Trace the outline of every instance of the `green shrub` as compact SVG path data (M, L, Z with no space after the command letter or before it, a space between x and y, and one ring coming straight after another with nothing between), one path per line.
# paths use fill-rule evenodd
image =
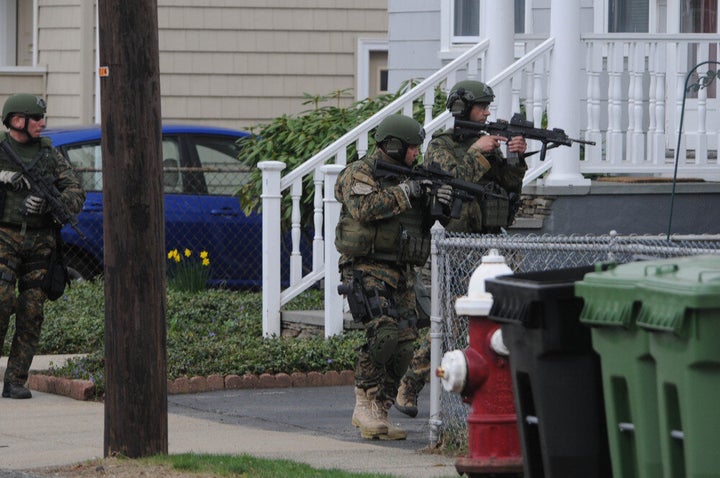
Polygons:
M167 362L168 378L232 374L287 373L316 371L320 372L348 370L354 368L355 350L363 341L363 332L353 331L327 339L320 337L303 339L293 338L280 338L266 339L262 337L262 293L213 289L194 293L185 292L169 289L167 297ZM73 285L59 301L47 303L45 321L37 354L83 353L89 356L69 361L63 368L54 368L51 373L60 376L85 379L94 381L99 396L104 389L104 292L102 282L85 281ZM293 301L289 308L323 309L322 291L309 290Z

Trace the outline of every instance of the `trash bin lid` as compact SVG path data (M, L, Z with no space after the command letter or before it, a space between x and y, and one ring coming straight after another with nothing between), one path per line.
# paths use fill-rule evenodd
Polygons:
M585 275L584 279L575 283L575 295L584 299L584 304L579 318L582 323L592 327L614 327L633 328L640 305L638 294L638 286L646 277L648 268L663 263L654 259L653 261L635 261L622 264L611 262L595 264L595 271Z
M638 291L642 304L637 319L637 324L646 329L673 332L677 332L682 328L687 309L720 309L720 255L700 255L687 257L667 259L660 264L655 264L648 267L645 279L641 283Z
M493 303L488 317L493 321L500 322L521 324L528 328L538 327L537 319L539 315L537 311L542 304L557 300L575 299L574 290L575 281L582 279L585 274L594 270L594 266L582 266L584 267L560 269L504 275L485 280L486 290L493 295Z

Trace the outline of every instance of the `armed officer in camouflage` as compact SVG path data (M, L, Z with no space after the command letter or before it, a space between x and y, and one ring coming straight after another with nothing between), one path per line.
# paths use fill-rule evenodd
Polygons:
M44 316L44 304L47 298L42 286L56 242L55 228L60 227L47 212L46 200L30 190L30 183L16 163L0 147L0 356L5 340L11 315L15 313L15 330L10 349L1 397L19 399L31 398L31 393L25 385L39 339ZM39 136L45 127L46 104L42 98L29 94L14 94L7 99L2 109L2 122L9 130L0 133L0 142L6 142L32 172L41 177L53 176L55 185L61 193L61 200L73 214L78 214L84 204L85 194L76 175L64 157L53 148L50 139Z
M375 133L376 147L370 154L348 165L339 176L335 188L335 197L342 205L339 222L336 228L336 247L341 255L339 265L342 281L339 291L346 295L354 320L365 323L366 341L359 349L355 369L355 405L352 422L366 439L400 440L406 438L406 432L388 421L388 412L396 395L399 381L405 372L413 352L413 343L417 338L414 284L416 266L426 263L430 250L430 228L436 219L446 222L452 198L452 186L445 185L432 192L428 189L428 181L402 178L380 178L374 174L374 164L379 160L406 166L414 165L425 136L422 126L414 119L400 115L394 115L382 120ZM434 200L443 206L442 218L431 217L429 203Z
M527 146L525 139L519 135L507 142L508 159L500 148L501 142L506 141L505 137L476 132L468 132L453 128L435 134L429 143L426 155L426 162L435 163L458 178L482 185L490 185L501 198L496 197L480 199L462 204L460 218L451 220L446 227L447 231L481 234L494 234L511 225L519 207L522 183L527 167L524 159ZM489 105L494 99L494 93L491 87L479 81L463 80L454 85L449 92L446 106L456 119L485 124L490 114ZM401 381L395 405L402 412L412 417L417 416L417 396L430 378L430 340L427 336L415 353L407 372Z

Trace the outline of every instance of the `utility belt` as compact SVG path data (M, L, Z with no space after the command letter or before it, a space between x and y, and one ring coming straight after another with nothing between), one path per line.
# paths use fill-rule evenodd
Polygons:
M0 257L0 265L6 266L0 270L0 280L11 283L15 283L17 277L21 277L34 270L47 269L48 265L48 256L35 255L30 257L26 260L20 262L14 259L9 259L4 257ZM39 287L42 285L44 278L31 281L23 281L22 279L18 285L20 292L30 289Z

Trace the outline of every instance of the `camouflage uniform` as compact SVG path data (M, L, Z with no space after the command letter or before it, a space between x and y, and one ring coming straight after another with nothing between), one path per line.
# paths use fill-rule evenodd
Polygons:
M22 215L18 209L29 192L26 188L16 191L4 184L0 184L0 355L1 355L11 316L15 313L15 331L9 353L7 368L4 378L5 383L24 386L39 339L44 318L44 303L47 297L41 286L47 271L50 256L56 245L55 232L56 225L47 213L40 215ZM0 133L0 140L7 140L16 153L36 172L43 177L51 175L55 178L55 185L62 193L61 200L73 214L77 214L84 204L85 194L76 175L64 157L52 147L50 140L45 138L27 143L18 143L5 133ZM19 171L19 167L0 148L0 170Z
M339 176L335 189L335 197L342 205L340 220L338 224L336 245L345 238L355 225L377 225L378 228L412 210L420 217L419 228L428 248L415 259L398 257L398 243L391 237L387 242L387 249L384 253L378 243L366 254L353 255L342 251L347 249L338 245L341 255L339 266L343 282L348 283L354 274L362 274L362 284L365 291L378 291L382 314L366 323L366 342L358 351L355 373L356 386L363 389L379 386L381 400L395 400L398 383L410 361L413 350L413 343L417 337L414 287L416 275L414 266L418 263L424 263L429 252L430 228L434 220L430 215L424 199L410 200L398 185L400 181L373 177L373 165L378 158L388 162L396 162L377 147L370 155L347 166Z
M509 165L500 149L484 154L469 147L477 140L477 136L461 137L456 136L451 129L434 135L428 146L425 158L428 163L436 163L443 169L453 174L458 178L478 184L494 183L508 193L510 200L505 206L508 210L507 217L503 216L505 224L495 223L491 225L484 224L483 211L487 212L489 208L479 200L463 203L460 218L451 220L446 227L447 231L471 233L499 233L502 227L506 227L512 223L515 211L519 205L522 182L527 166L524 159L520 159L518 164ZM400 390L403 399L398 402L412 403L424 386L430 379L430 365L431 357L430 338L429 333L415 351L408 370L402 379ZM412 416L417 415L417 408L402 407L396 404L399 409Z

